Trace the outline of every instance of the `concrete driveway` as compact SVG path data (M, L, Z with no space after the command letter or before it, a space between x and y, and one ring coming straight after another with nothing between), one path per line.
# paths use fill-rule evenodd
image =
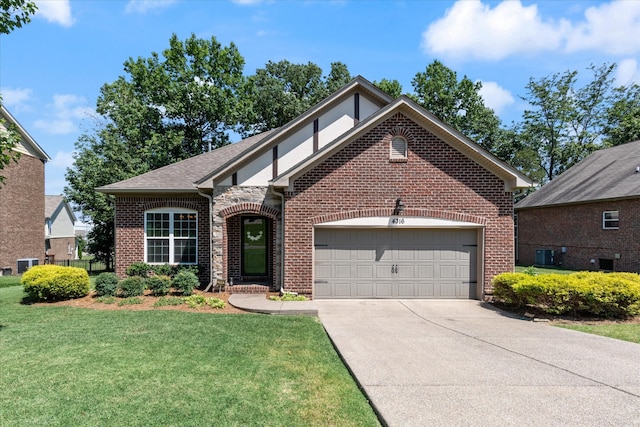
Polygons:
M394 426L640 426L640 345L557 328L548 324L516 319L480 301L398 300L366 300L330 301L316 300L319 316L331 339L385 423Z

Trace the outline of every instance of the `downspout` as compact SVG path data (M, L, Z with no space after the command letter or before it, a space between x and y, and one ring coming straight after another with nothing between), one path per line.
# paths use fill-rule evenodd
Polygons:
M209 266L210 274L210 281L205 290L206 291L213 289L214 285L213 269L212 258L213 253L212 236L213 218L212 220L213 200L213 196L202 192L198 187L197 191L199 195L208 199L209 203L209 210L208 214L209 220L209 260L210 268Z
M281 286L280 291L283 295L286 292L284 288L284 275L285 267L284 269L285 253L285 198L284 194L276 191L274 187L270 184L269 189L273 194L281 199L281 259L280 272Z

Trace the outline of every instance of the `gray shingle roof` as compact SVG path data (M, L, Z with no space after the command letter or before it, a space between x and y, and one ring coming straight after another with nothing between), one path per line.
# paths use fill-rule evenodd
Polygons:
M54 213L60 204L64 201L64 197L61 195L45 195L45 218L51 218Z
M614 147L600 150L593 153L515 205L516 209L528 208L577 203L611 199L640 197L640 171L636 173L636 168L640 167L640 140Z
M160 168L132 178L97 188L97 191L106 193L147 192L196 192L195 182L221 167L268 136L272 131L268 131L248 138L190 158Z

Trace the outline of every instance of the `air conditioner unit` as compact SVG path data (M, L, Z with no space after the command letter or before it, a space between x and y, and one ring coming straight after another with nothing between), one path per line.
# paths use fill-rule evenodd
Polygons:
M28 270L30 268L35 265L38 265L38 261L39 262L37 258L26 258L22 259L18 259L17 262L17 274L21 274Z
M554 251L550 249L537 249L535 257L535 265L541 266L552 265L554 264Z

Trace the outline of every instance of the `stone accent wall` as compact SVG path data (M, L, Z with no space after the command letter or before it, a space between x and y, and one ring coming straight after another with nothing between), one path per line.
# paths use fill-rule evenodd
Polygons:
M388 216L392 214L396 198L401 198L406 207L404 215L471 221L485 225L484 274L483 281L485 296L492 294L491 279L500 272L513 271L514 259L513 203L511 193L505 192L503 181L403 115L397 114L297 179L294 184L294 191L287 193L285 220L285 289L311 295L313 287L313 225L330 220L372 216ZM408 141L408 158L404 162L391 161L389 144L393 135L402 134Z
M213 224L211 236L213 249L212 262L214 277L228 283L230 278L238 279L240 264L239 254L240 246L238 241L230 241L229 237L233 235L239 235L240 215L247 215L252 214L269 217L272 221L271 236L275 244L273 248L272 263L273 285L277 287L281 282L281 233L281 200L270 192L266 187L219 186L214 190L212 216Z
M613 271L640 272L640 200L636 199L589 203L555 207L537 208L518 210L518 263L526 266L535 265L536 249L549 249L555 251L554 264L575 270L599 270L600 259L613 260ZM602 228L602 215L604 211L615 211L619 211L619 228L615 230ZM566 253L562 253L562 247L566 247ZM591 263L592 258L596 263Z
M17 163L12 162L0 171L5 178L5 183L0 186L0 268L10 267L14 275L17 271L17 260L24 258L37 258L40 264L44 263L45 240L44 221L45 211L44 194L44 161L23 153Z
M210 262L209 258L210 248L209 212L208 199L201 196L186 195L154 196L120 196L116 197L115 236L115 263L116 273L121 277L125 277L127 267L136 262L145 262L144 255L144 214L147 210L159 208L180 208L196 210L198 214L198 254L199 278L202 284L208 284L210 275Z

